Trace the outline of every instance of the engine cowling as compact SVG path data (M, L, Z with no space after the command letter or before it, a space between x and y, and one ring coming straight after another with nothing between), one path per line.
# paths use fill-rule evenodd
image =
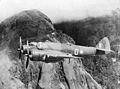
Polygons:
M42 61L43 60L43 56L45 55L42 55L40 50L31 50L29 54L29 58L30 57L32 61Z
M29 56L30 56L31 60L34 61L40 61L48 63L53 62L51 63L57 62L63 60L63 58L58 57L60 58L56 57L49 56L46 54L44 54L42 50L32 50Z

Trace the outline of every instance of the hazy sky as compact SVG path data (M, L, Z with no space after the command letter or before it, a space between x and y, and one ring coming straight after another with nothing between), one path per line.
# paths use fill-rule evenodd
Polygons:
M0 0L0 21L1 21L10 16L23 10L32 9L37 9L39 10L48 16L52 21L53 22L64 20L79 19L84 18L90 16L99 16L103 15L110 14L112 10L115 10L116 8L120 8L120 0Z

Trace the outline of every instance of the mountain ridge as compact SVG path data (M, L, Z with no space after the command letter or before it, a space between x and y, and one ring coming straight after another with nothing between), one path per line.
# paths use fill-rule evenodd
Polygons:
M19 37L21 36L23 40L23 43L26 43L26 40L33 41L38 41L36 42L42 41L49 40L53 42L70 43L75 43L73 39L65 34L62 33L55 30L52 23L48 17L44 16L44 14L37 10L28 10L19 13L1 22L0 27L0 39L2 50L7 49L8 54L5 53L6 56L8 56L9 62L11 65L9 69L7 69L7 72L11 75L7 77L13 77L9 79L7 78L5 78L9 81L5 82L5 80L3 85L2 82L0 85L2 85L6 88L9 86L6 86L9 84L11 85L10 89L13 89L12 86L13 84L15 89L18 89L17 84L15 83L21 82L20 83L20 89L27 89L29 86L29 89L65 89L74 89L72 88L79 89L102 89L100 85L87 73L82 65L81 59L71 59L71 60L70 64L66 58L64 62L51 63L35 62L30 61L30 64L27 70L25 68L25 59L23 55L22 60L19 59L18 56L17 48L19 47ZM8 64L6 58L5 59L5 64ZM0 67L2 67L6 65L1 65ZM38 79L38 78L40 78L39 82ZM52 34L53 32L54 34L54 35ZM7 85L5 86L4 84L5 84ZM17 81L15 82L12 81Z

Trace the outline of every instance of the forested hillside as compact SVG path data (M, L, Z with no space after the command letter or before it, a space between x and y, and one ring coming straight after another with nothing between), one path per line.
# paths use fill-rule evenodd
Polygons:
M108 16L96 17L88 17L88 18L76 21L67 21L61 22L54 24L54 25L57 30L61 30L62 32L67 34L72 37L75 41L77 45L92 46L96 46L97 44L100 40L101 39L106 36L107 37L109 38L111 45L112 50L116 51L116 53L120 52L119 51L120 39L120 9L118 9L113 11L112 10L112 14ZM118 81L119 79L119 73L114 70L116 70L116 66L119 60L119 55L117 54L109 54L110 55L102 56L97 56L93 57L89 56L90 57L84 57L82 61L86 69L94 78L94 79L106 89L115 89L119 87ZM112 60L113 58L117 59L117 62L114 63Z
M66 21L54 24L55 28L58 30L62 30L63 33L66 33L72 37L76 42L76 44L83 45L88 45L88 46L92 45L96 45L96 44L99 40L105 36L109 37L109 38L111 42L116 39L117 39L118 35L120 35L120 11L119 9L114 11L113 10L112 15L100 17L94 18L96 17L89 17L85 19L76 21Z

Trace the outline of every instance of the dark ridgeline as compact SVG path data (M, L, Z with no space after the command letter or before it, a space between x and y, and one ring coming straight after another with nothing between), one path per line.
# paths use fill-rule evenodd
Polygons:
M75 41L77 45L92 46L96 46L99 41L104 37L107 36L109 38L111 45L112 50L116 51L120 51L120 49L119 49L113 45L120 45L120 10L118 9L114 11L113 11L111 15L107 16L99 17L89 17L85 19L76 21L67 21L56 23L55 22L54 26L56 30L60 30L64 33L72 37ZM96 57L84 57L84 59L82 61L87 71L92 75L93 75L94 79L103 86L106 86L107 88L108 89L117 89L115 88L119 87L117 83L118 75L116 76L117 73L113 70L116 68L113 68L114 64L112 63L111 56L113 55L106 55L108 56ZM113 56L115 56L114 54Z
M64 33L68 34L70 36L75 40L76 44L81 45L93 45L95 46L100 39L106 36L109 37L110 41L112 41L118 38L120 34L120 16L119 12L115 11L113 11L113 14L109 16L98 17L94 18L96 17L89 17L85 19L76 21L67 21L56 23L55 22L54 27L57 29L55 30L60 30ZM92 41L94 42L91 42Z

